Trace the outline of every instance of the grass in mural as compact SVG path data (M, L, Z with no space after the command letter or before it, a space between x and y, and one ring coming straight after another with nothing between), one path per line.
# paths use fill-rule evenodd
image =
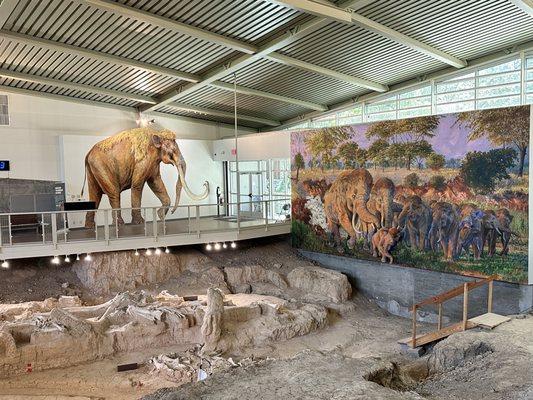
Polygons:
M527 264L528 260L527 251L527 239L523 239L513 244L509 255L502 256L498 254L491 257L485 255L479 260L475 260L472 255L463 254L459 259L452 262L445 261L440 253L428 251L422 251L400 244L394 251L395 263L411 267L426 269L442 272L457 273L468 275L491 275L496 274L503 280L515 282L522 282L527 281ZM339 255L338 251L333 247L328 246L324 238L317 234L306 224L297 220L292 221L292 246L311 251ZM370 255L369 250L365 248L363 240L358 240L353 250L345 246L343 256L377 262L377 260Z

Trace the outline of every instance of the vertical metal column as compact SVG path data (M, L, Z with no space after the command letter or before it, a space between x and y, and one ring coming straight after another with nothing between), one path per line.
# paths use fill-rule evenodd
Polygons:
M237 110L237 77L235 72L234 74L234 125L235 147L236 176L237 194L237 233L241 232L240 231L240 204L241 200L240 185L239 160L238 147L238 133Z
M51 214L51 226L52 242L55 248L57 248L57 215L58 214L55 213Z

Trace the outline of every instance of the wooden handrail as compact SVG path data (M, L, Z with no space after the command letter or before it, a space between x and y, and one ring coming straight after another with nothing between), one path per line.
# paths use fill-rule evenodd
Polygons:
M415 305L419 308L426 305L442 303L453 298L463 294L464 288L463 284L448 291L442 293L436 296L430 297L416 304ZM470 290L483 285L497 279L497 275L492 275L482 280L469 282L467 283L469 291Z
M417 330L417 322L416 318L418 309L425 305L436 304L438 305L438 328L436 332L443 331L442 323L443 303L444 302L462 294L463 296L463 317L460 329L465 330L468 328L468 299L469 291L488 283L488 297L487 312L492 312L493 292L493 281L497 279L497 275L492 275L484 279L477 281L466 282L459 286L436 296L430 297L412 306L412 335L411 346L416 348L417 338L416 334ZM434 335L430 333L423 336L424 337ZM423 338L418 338L419 340Z

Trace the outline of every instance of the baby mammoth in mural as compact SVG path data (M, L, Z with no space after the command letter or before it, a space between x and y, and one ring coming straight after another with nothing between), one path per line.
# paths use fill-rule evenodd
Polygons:
M470 246L473 251L474 259L479 260L481 256L483 247L483 230L484 212L472 204L464 204L460 210L460 220L458 238L458 244L457 255L459 256L464 249L468 253Z
M388 259L390 264L392 264L394 259L391 253L401 239L402 237L402 232L397 228L393 227L391 228L381 228L373 235L372 240L372 246L373 256L376 257L381 256L381 262L385 263Z
M430 230L430 242L432 250L437 251L440 245L442 249L446 260L451 261L457 256L458 239L460 219L456 206L446 202L439 201L431 205L432 213L432 224Z
M395 202L394 203L395 190L395 186L391 179L383 177L380 177L374 184L372 188L369 200L367 205L370 212L376 215L376 217L380 219L381 226L388 228L392 227L394 223L394 217L395 213L399 213L402 209L401 205Z
M398 217L398 222L399 226L406 230L405 242L410 244L410 246L415 247L422 251L426 249L426 243L432 220L432 214L431 209L422 201L421 196L413 195L408 197L404 201L403 208Z
M97 209L104 194L108 196L112 209L120 208L120 193L131 188L132 223L139 224L144 222L140 209L143 188L146 182L165 208L157 211L161 220L169 210L165 207L170 206L170 199L161 177L160 170L160 163L170 164L176 167L178 176L175 188L176 192L175 202L172 212L178 207L182 187L191 199L199 201L206 198L209 193L209 185L207 180L204 184L204 192L200 195L193 194L185 181L186 165L177 143L175 134L168 130L159 131L149 128L138 128L119 133L103 140L94 145L85 158L86 178L88 184L89 200L95 202ZM86 217L85 226L89 228L94 227L94 212L89 212ZM117 211L116 220L119 225L124 223L121 214Z
M339 228L341 227L349 234L348 247L353 248L355 244L358 219L367 224L373 224L376 229L380 227L380 220L368 210L367 205L373 181L371 174L365 169L354 169L341 172L324 196L324 208L329 232L336 245L338 250L342 253L343 249L340 243L340 233Z
M499 224L499 229L501 232L500 239L501 237L502 248L501 255L507 255L509 251L509 243L512 235L519 236L519 235L511 230L511 225L513 218L513 216L508 209L503 208L497 210L495 214Z

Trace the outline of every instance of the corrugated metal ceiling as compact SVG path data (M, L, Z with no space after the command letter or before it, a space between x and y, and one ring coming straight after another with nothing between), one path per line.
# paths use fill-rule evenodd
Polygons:
M153 65L192 74L200 79L208 72L242 56L239 51L131 17L123 16L80 0L21 0L16 2L5 18L4 30ZM364 16L456 57L470 59L533 40L533 18L507 0L458 0L452 1L430 0L375 0L357 11ZM357 26L331 22L285 46L279 52L305 62L341 73L387 85L391 85L447 67L444 63ZM123 63L61 51L47 49L33 43L11 41L0 35L0 68L30 75L156 98L188 82L168 74L151 72ZM111 0L109 4L128 7L240 41L248 45L259 46L303 22L317 18L274 2L259 0ZM301 104L292 104L290 98L321 104L332 105L370 92L364 88L318 73L260 58L237 71L238 85L266 92L264 97L239 93L239 112L276 121L282 121L312 111ZM0 85L88 100L133 107L142 106L138 102L113 96L77 90L13 79L1 78ZM178 102L198 107L229 112L233 110L233 93L208 86L181 97ZM228 118L181 111L167 105L157 111L231 123ZM287 97L285 101L267 98L269 93ZM243 125L259 127L257 122L242 121ZM222 81L233 83L233 76L227 76Z

